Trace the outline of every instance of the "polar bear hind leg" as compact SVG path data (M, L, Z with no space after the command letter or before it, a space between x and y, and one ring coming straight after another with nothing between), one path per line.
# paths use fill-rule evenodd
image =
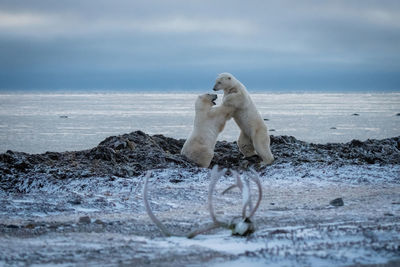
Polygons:
M254 136L253 140L253 144L255 149L257 153L262 159L261 165L269 165L273 163L274 159L274 158L270 149L270 139L267 132L264 131L260 129L261 130L257 130Z
M207 148L199 147L197 148L195 148L187 155L186 156L201 167L208 168L211 162L214 155L214 153Z
M238 141L238 146L240 151L244 156L245 157L250 157L254 155L256 155L253 144L250 138L247 136L242 132L241 131Z

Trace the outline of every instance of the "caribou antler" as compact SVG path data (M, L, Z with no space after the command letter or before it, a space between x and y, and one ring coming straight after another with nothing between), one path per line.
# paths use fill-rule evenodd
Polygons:
M190 238L194 236L219 227L230 229L232 230L232 234L237 235L245 236L250 234L254 232L255 228L253 223L251 220L259 206L262 198L262 188L260 180L258 174L253 170L251 170L250 179L256 183L258 190L258 198L256 204L253 209L252 207L250 187L249 179L243 179L243 182L238 172L232 171L233 174L236 178L236 182L234 185L230 186L221 193L224 194L228 191L236 187L238 187L242 193L243 203L242 215L241 219L235 221L227 222L220 221L216 218L214 210L213 201L213 195L216 184L220 177L224 175L226 171L225 169L219 172L218 170L218 166L214 166L211 172L211 179L210 183L208 196L209 206L210 215L214 223L205 228L194 232L188 236ZM246 211L248 207L250 211L248 216L246 216Z
M222 226L224 223L220 221L218 221L215 215L212 198L213 198L213 195L216 184L218 182L219 178L223 176L226 172L226 169L221 170L223 171L218 171L218 167L216 164L211 171L211 179L209 187L208 198L208 203L210 215L214 223Z
M187 236L188 238L192 238L199 234L209 231L216 228L223 227L228 227L222 222L217 221L212 204L212 194L214 190L215 185L219 178L225 174L226 170L218 171L218 167L215 165L211 172L211 180L209 188L209 193L208 197L209 201L209 206L211 218L213 219L213 224L209 225L202 229L200 229L190 232ZM145 174L145 179L143 193L143 199L145 208L147 213L154 224L160 229L164 236L168 237L173 236L166 228L157 218L152 211L148 199L148 181L151 174L150 170Z
M143 198L146 211L150 218L157 227L160 228L161 232L168 237L173 235L165 228L165 227L156 217L152 211L148 200L148 180L151 175L151 172L149 171L148 170L145 176L145 180L143 192Z
M262 186L258 174L252 169L248 179L242 178L236 171L231 171L236 178L236 183L223 191L222 194L224 194L228 191L238 186L242 194L242 201L243 205L242 212L242 217L238 220L234 220L227 222L219 221L215 214L213 203L213 194L218 180L226 173L226 169L218 170L218 166L216 164L211 171L210 176L210 182L208 194L208 205L211 218L213 222L205 227L191 232L187 236L188 238L192 238L199 234L221 227L221 228L232 229L232 234L244 236L248 235L254 232L255 228L253 223L251 220L259 206L262 198ZM170 236L172 235L158 219L156 218L151 209L148 200L148 179L152 173L148 172L146 173L143 195L145 207L150 218L153 222L161 231L166 236ZM252 206L251 197L250 184L249 179L252 180L257 185L258 191L258 197L255 207ZM249 209L249 216L246 215L246 210Z
M221 193L224 194L229 191L236 187L238 187L240 191L242 194L243 207L242 212L242 217L245 218L246 216L246 209L249 208L251 212L252 208L253 209L252 205L250 187L249 180L247 179L242 179L244 180L243 182L238 172L232 170L232 174L236 177L236 183L230 186Z
M258 190L258 198L255 206L250 213L248 217L249 219L254 215L260 204L262 199L262 187L261 182L257 173L254 169L250 169L251 174L250 175L250 179L254 181L256 183ZM251 210L251 207L250 208Z
M231 171L236 178L236 182L235 184L230 186L221 193L224 194L236 187L238 187L242 194L243 202L242 217L245 218L251 219L251 218L259 207L262 197L262 188L259 176L254 169L250 169L251 174L250 175L250 179L256 183L258 190L258 198L255 206L253 209L251 198L250 186L249 179L245 178L243 178L243 182L239 174L235 171ZM249 216L246 216L246 210L248 207L250 211Z
M255 206L253 209L251 198L250 183L248 178L242 178L236 171L232 171L232 172L236 178L236 183L223 191L222 194L223 194L232 189L238 187L242 194L242 201L243 205L242 212L242 216L240 219L236 218L230 222L229 227L234 235L238 235L242 236L252 234L255 230L254 224L251 219L255 213L258 208L262 198L262 187L259 178L258 174L252 169L251 170L250 179L256 183L258 190L258 198ZM249 216L246 215L246 210L249 209Z

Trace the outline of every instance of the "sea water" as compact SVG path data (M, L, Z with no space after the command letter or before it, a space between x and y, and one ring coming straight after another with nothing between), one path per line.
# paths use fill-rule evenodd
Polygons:
M186 139L192 130L194 115L194 103L199 93L0 93L0 153L11 150L33 153L41 153L47 151L72 151L92 148L108 136L117 135L139 130L149 134L161 134L172 137ZM251 93L251 96L269 129L270 135L291 135L301 140L316 143L347 142L353 139L380 139L400 135L400 93ZM239 135L239 129L232 119L227 124L219 140L235 141ZM219 94L217 102L220 103L223 94Z

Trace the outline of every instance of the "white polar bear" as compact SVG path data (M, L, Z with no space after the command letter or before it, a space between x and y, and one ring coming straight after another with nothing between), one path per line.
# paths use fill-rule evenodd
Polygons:
M268 130L261 116L246 89L245 86L230 73L220 73L217 78L213 91L224 90L223 102L223 106L234 108L233 117L238 126L240 127L241 131L238 141L239 149L245 157L249 157L253 155L258 154L262 159L262 165L270 164L275 160L270 149L270 138L268 134Z
M213 94L205 94L198 96L198 97L195 103L195 112L194 127L189 137L184 144L180 154L187 156L186 157L202 167L208 167L214 155L214 150L218 135L223 129L227 120L231 119L233 109L228 106L222 105L214 107L216 105L215 100L217 99L217 95Z

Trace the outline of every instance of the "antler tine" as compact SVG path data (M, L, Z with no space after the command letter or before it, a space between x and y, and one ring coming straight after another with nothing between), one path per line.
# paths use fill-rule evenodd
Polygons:
M244 179L244 181L242 184L243 189L242 192L243 205L242 214L242 218L245 219L246 217L246 211L248 206L251 213L252 209L251 194L251 191L250 184L248 179Z
M201 229L190 232L187 236L188 238L192 238L197 235L219 227L231 229L233 235L242 235L240 236L251 234L254 230L254 225L250 220L258 208L262 199L262 186L258 174L253 170L251 170L250 179L255 182L258 188L258 197L257 202L254 208L252 208L250 183L248 179L242 181L240 176L236 171L231 172L236 176L236 184L223 191L225 192L237 186L242 193L243 203L242 218L244 220L237 223L233 222L227 223L220 221L216 218L213 203L213 194L217 183L221 176L225 174L227 170L225 168L218 172L218 165L215 165L210 172L210 182L208 196L208 200L209 210L213 223ZM152 173L148 171L145 176L145 181L143 191L143 199L146 211L152 221L161 231L166 237L173 236L156 217L152 211L148 199L148 181ZM248 206L250 211L249 216L246 216L246 210Z
M242 184L241 179L240 181L240 176L237 171L231 170L232 174L236 177L236 183L232 185L227 188L221 193L222 195L236 187L238 187L241 192L242 192L243 185Z
M218 165L215 165L211 171L211 176L210 174L211 179L209 187L208 198L209 209L210 215L215 225L226 225L222 222L218 221L215 215L213 204L213 195L216 184L219 178L225 174L226 173L226 169L225 168L220 171L218 171Z
M258 208L262 199L262 187L260 179L259 180L259 176L252 168L251 171L251 175L249 175L250 179L252 179L256 184L258 188L258 198L255 206L251 211L248 217L246 217L250 219L254 214Z
M240 174L236 171L233 171L233 173L236 177L236 183L240 190L241 192L243 189L243 185Z
M210 182L208 196L208 200L210 215L213 221L213 223L201 229L195 230L191 232L186 236L189 238L193 238L198 235L213 229L221 227L227 227L227 224L222 222L218 221L215 215L213 204L213 194L216 184L220 177L224 175L225 174L227 170L225 168L220 171L218 171L218 165L215 165L212 169L210 175Z
M250 212L253 208L253 203L251 197L251 190L250 183L249 179L245 179L245 181L249 191L249 205L248 203L249 210Z
M238 185L236 184L234 184L230 186L224 190L221 194L223 195L229 191L236 187L238 187Z
M148 182L150 175L151 177L151 173L152 172L148 171L145 176L145 182L143 192L143 198L146 211L152 221L161 231L164 235L168 237L172 235L171 234L165 227L156 217L152 211L148 200Z
M198 235L209 231L220 227L220 225L218 224L213 223L209 225L204 228L203 228L196 230L193 231L188 234L187 237L188 238L190 239L193 238Z

